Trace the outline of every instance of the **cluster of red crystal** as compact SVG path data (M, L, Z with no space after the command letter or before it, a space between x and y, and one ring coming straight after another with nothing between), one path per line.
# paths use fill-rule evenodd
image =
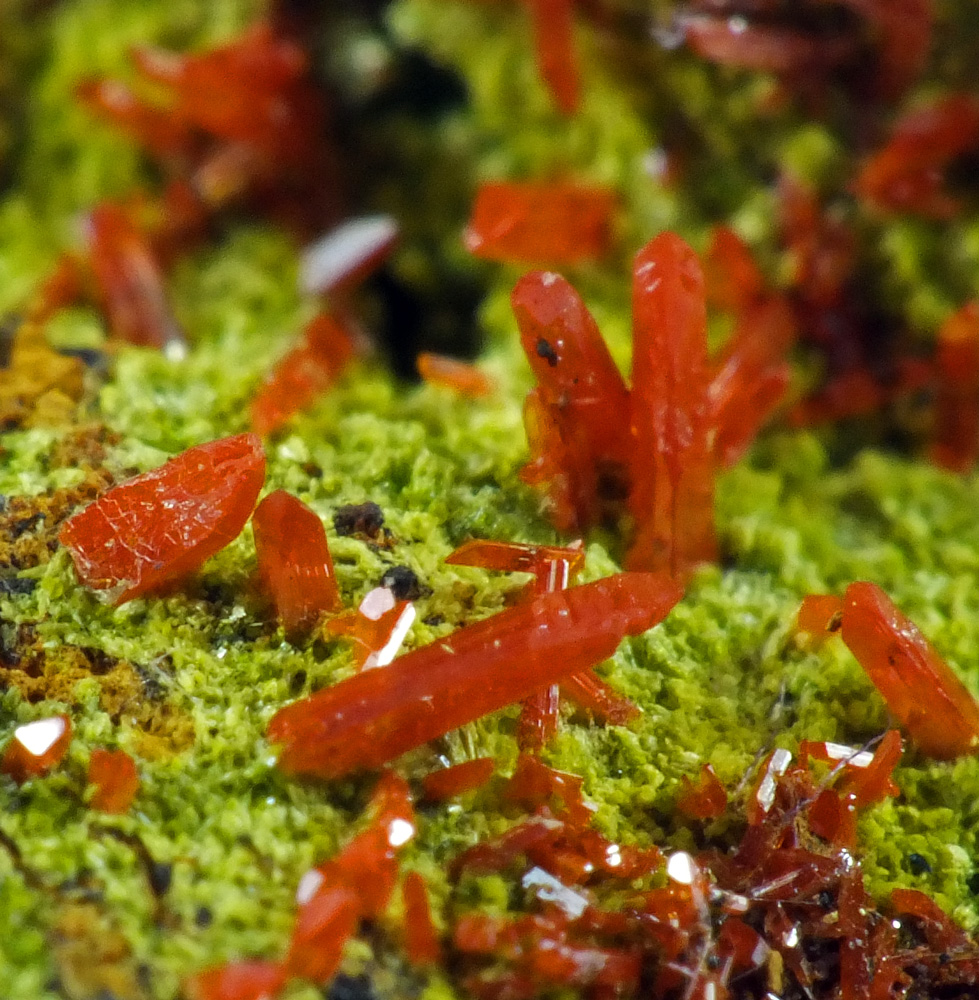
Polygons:
M307 325L298 341L266 376L251 404L251 424L256 433L265 436L278 429L293 415L308 407L327 389L334 384L349 365L355 354L354 341L342 322L332 315L320 313Z
M979 704L925 637L875 583L859 582L849 585L842 599L829 595L808 595L798 613L797 628L820 640L837 631L884 699L890 711L906 730L913 743L926 755L940 759L948 759L976 752L979 747Z
M279 711L269 724L268 739L282 747L278 762L283 771L331 778L376 767L451 730L522 699L610 657L624 636L645 632L665 616L681 596L677 585L666 575L626 573L560 592L542 594L395 660L384 669L367 670Z
M567 265L600 258L608 251L615 200L614 195L607 189L563 182L543 183L491 182L479 187L464 238L467 247L474 255L490 260L541 265Z
M880 211L910 213L936 219L948 219L958 215L962 208L961 201L946 191L945 170L956 158L979 148L979 102L972 94L952 93L935 102L907 113L899 119L888 142L867 159L855 180L854 187L857 194Z
M190 448L161 467L117 485L65 523L58 538L70 552L79 578L88 587L109 592L117 604L179 582L238 536L253 511L265 477L265 458L260 441L254 434L243 434Z
M565 589L584 565L584 552L580 542L564 547L472 540L455 550L446 560L446 564L473 566L495 571L532 573L533 579L524 592L524 598ZM581 706L605 721L622 724L636 717L640 711L632 702L614 693L592 669L563 678L559 687ZM540 749L555 733L558 725L559 695L558 685L549 685L523 701L517 731L518 745L525 750Z
M19 784L46 773L55 767L64 759L72 738L72 726L68 715L60 714L22 725L16 728L0 759L0 773L8 775Z
M729 464L739 456L785 392L789 376L784 356L793 340L793 319L782 299L762 294L760 277L744 247L728 231L720 235L711 258L716 299L738 309L738 330L717 359L708 359L705 281L696 255L677 235L663 232L639 252L634 263L632 389L626 387L589 312L573 288L557 274L534 272L517 283L511 299L523 346L539 384L528 397L524 417L532 458L521 474L526 481L547 486L554 522L563 531L578 531L620 515L624 499L635 528L626 564L635 570L666 570L682 581L698 563L712 560L716 552L713 511L714 478L717 464Z
M194 1000L272 1000L290 979L305 979L317 984L327 984L337 972L347 941L354 936L362 919L376 919L386 908L399 878L398 851L415 836L415 821L410 791L405 781L390 771L381 775L370 802L370 824L334 857L306 873L297 890L298 907L287 954L281 962L261 961L239 961L208 969L190 977L183 987ZM407 935L410 957L422 963L438 958L438 941L431 923L424 883L417 885L409 877L403 890L410 902L406 909L416 923ZM427 913L428 926L420 926Z
M323 523L317 514L301 501L284 490L276 490L263 499L254 512L253 525L259 574L264 588L274 605L278 618L287 634L300 634L309 631L323 613L339 610L342 604Z
M461 396L471 398L485 397L492 393L493 387L491 380L477 367L454 358L429 352L423 352L418 355L416 362L418 373L425 382L447 388Z
M94 790L89 804L93 809L112 814L123 814L129 811L139 788L139 775L134 760L123 750L110 751L99 748L92 751L88 771L88 783Z
M923 72L930 47L934 17L932 0L840 0L839 7L848 8L856 19L840 19L820 25L821 4L807 0L780 7L736 0L721 7L709 0L690 0L681 22L687 43L699 56L721 64L776 74L799 91L811 92L814 86L823 85L833 76L842 81L854 80L863 82L868 44L874 48L874 66L869 78L875 97L893 101Z

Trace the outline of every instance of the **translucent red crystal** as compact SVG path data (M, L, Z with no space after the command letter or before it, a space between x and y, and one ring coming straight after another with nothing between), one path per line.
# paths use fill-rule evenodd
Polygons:
M748 246L732 229L726 226L717 226L712 230L710 242L703 258L703 266L707 301L714 308L737 314L741 314L755 304L764 295L765 281Z
M297 345L287 353L264 379L251 405L251 422L255 432L264 436L277 430L293 415L310 406L318 397L335 383L354 357L355 349L353 340L341 322L331 315L320 313L307 325Z
M482 786L492 777L496 764L492 757L481 757L426 774L421 780L425 799L431 801L444 801L458 796Z
M625 634L639 634L660 621L680 598L678 587L665 576L651 574L623 574L538 598L497 614L396 660L387 669L366 671L280 711L269 724L268 739L283 746L278 765L287 772L332 777L377 766L444 733L523 698L565 676L590 667L611 655Z
M397 221L392 216L380 215L356 218L347 220L304 249L300 263L299 286L306 294L344 296L380 266L390 255L398 241L399 229Z
M979 302L970 302L947 319L939 330L936 361L937 389L935 424L930 456L935 463L956 472L967 472L974 466L979 455Z
M945 170L957 156L976 149L979 144L979 103L973 94L952 93L931 104L912 110L899 120L888 143L868 159L857 176L854 186L857 193L880 209L889 212L906 212L938 219L948 219L958 214L963 208L960 200L947 192L945 185Z
M420 966L429 966L438 964L442 954L437 932L433 923L428 892L424 879L418 872L411 872L406 875L402 888L404 908L405 949L409 959L413 964Z
M511 296L511 305L520 330L522 345L538 383L543 413L556 424L566 448L573 452L573 465L561 464L563 474L571 477L571 501L575 506L575 528L585 528L598 523L610 499L621 499L627 481L630 441L630 414L629 393L592 316L574 288L558 274L534 271L520 279ZM548 444L546 435L540 442L532 440L532 463L547 458L539 453L540 446Z
M634 266L633 302L632 479L629 507L635 522L635 535L626 560L630 569L654 570L663 569L684 580L698 563L716 558L713 509L714 471L711 441L705 298L703 276L696 255L682 239L670 232L660 234L637 255Z
M63 525L58 539L69 549L81 582L92 589L109 591L117 604L177 582L199 568L206 560L238 536L252 512L264 480L265 459L260 440L250 433L195 446L169 460L165 465L112 488Z
M727 792L710 764L703 764L696 785L685 774L681 779L682 793L677 801L677 809L685 815L695 819L708 819L715 818L723 814L727 807Z
M541 183L493 182L480 185L464 239L469 252L485 259L514 263L545 265L573 264L602 257L609 248L611 221L615 206L615 198L609 190L563 182Z
M568 546L554 546L475 539L463 543L444 560L447 565L462 565L503 572L521 572L534 574L534 589L536 593L545 593L565 589L584 566L585 556L584 549L579 542Z
M319 516L300 500L283 490L276 490L258 504L252 519L260 579L266 592L272 601L279 619L287 634L307 632L324 613L338 610L342 605L332 560L323 524Z
M505 786L504 795L505 800L520 806L529 812L547 806L547 812L558 817L566 816L572 824L587 825L594 812L584 801L582 790L583 779L576 775L550 768L533 755L520 754L515 771Z
M170 350L179 349L184 343L184 336L173 315L167 299L160 266L143 232L120 206L106 202L95 207L88 217L86 226L90 265L111 332L116 336L134 344Z
M288 975L305 978L317 983L327 983L338 969L346 942L355 934L360 917L359 901L354 891L341 885L321 890L299 908L287 957L284 964Z
M416 616L414 605L409 601L397 601L389 588L381 587L368 592L356 611L348 612L331 619L324 624L324 633L350 640L353 646L355 663L359 670L387 666L395 658Z
M183 985L190 1000L273 1000L280 993L286 982L286 971L280 963L256 960L242 960L207 969L190 977Z
M91 754L88 771L88 782L95 790L89 802L91 808L111 814L124 814L130 809L139 787L139 775L134 760L123 750L108 751L97 747Z
M22 725L16 728L0 759L0 773L6 774L19 784L46 773L58 765L65 757L72 738L72 726L68 715L60 714Z
M832 631L839 631L843 606L842 600L834 595L807 595L803 600L798 611L796 623L799 631L806 633L814 639L824 638Z
M418 355L416 362L418 373L425 382L449 389L461 396L469 398L479 398L489 396L493 390L492 382L480 369L473 365L448 356L427 352L423 352Z
M524 0L531 16L537 65L539 74L550 90L555 101L563 113L570 114L577 110L580 99L580 89L573 35L573 15L575 0Z
M899 611L883 591L874 583L858 582L848 586L843 601L842 634L844 641L886 701L888 707L923 753L939 759L947 759L976 751L979 746L979 704L911 621Z

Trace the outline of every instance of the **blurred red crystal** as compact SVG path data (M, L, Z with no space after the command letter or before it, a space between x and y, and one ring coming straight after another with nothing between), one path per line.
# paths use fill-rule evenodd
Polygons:
M528 696L535 690L561 680L565 676L590 667L611 655L625 635L641 633L663 619L680 597L676 584L661 574L623 574L538 598L511 608L403 656L384 669L366 671L279 711L269 724L268 739L283 746L278 765L288 773L308 773L330 778L375 767L466 723Z
M575 0L524 0L531 16L538 72L550 90L557 105L564 114L570 114L577 110L580 102L580 88L573 34L574 26L573 15Z
M171 350L183 348L184 336L173 315L166 296L161 269L147 239L122 207L104 201L90 212L87 221L87 237L90 265L112 334L133 344Z
M748 246L731 228L721 225L712 229L710 242L703 259L706 299L712 307L736 314L741 314L755 304L763 295L765 284L763 277Z
M796 623L799 631L806 633L815 640L824 638L833 631L839 631L843 606L842 600L834 595L807 595L803 600L798 611Z
M635 535L626 560L628 568L647 570L666 569L675 577L684 581L697 564L716 557L713 504L714 477L709 406L709 374L703 274L695 254L676 234L665 232L658 236L635 257L633 290L632 485L628 503L635 522Z
M938 334L936 363L937 389L935 427L930 456L936 464L956 472L966 472L973 468L979 455L979 302L972 301L945 320Z
M611 221L615 206L615 196L606 189L556 181L549 183L513 182L484 183L480 186L464 237L466 247L473 254L484 259L514 263L545 265L574 264L602 257L609 249Z
M320 313L307 325L297 345L287 353L264 379L251 405L251 422L255 432L264 436L278 429L293 415L310 406L318 397L335 383L354 357L355 349L353 339L337 319L330 315Z
M254 434L244 434L195 446L169 460L165 465L114 487L64 524L58 538L70 551L81 583L96 590L109 590L117 604L178 581L198 569L209 558L237 537L251 514L264 481L265 459L260 440Z
M134 761L131 756L122 750L109 751L99 748L92 750L88 771L88 782L95 790L89 803L91 808L111 814L124 814L130 809L139 787L139 775Z
M303 250L300 265L299 285L302 291L311 295L345 296L381 265L391 254L398 240L399 230L397 221L391 216L378 215L348 219Z
M323 524L319 516L300 500L283 490L276 490L260 502L253 515L253 525L259 573L264 588L274 604L278 617L287 635L309 631L323 613L339 610L342 606L334 569Z
M979 102L973 94L950 93L934 103L913 109L899 120L889 141L866 161L856 179L854 187L858 195L885 212L905 212L937 219L949 219L959 214L963 206L960 200L947 192L945 185L945 171L954 159L979 147Z
M494 388L489 378L476 366L447 356L428 352L421 352L417 357L416 362L418 373L425 382L447 388L461 396L469 398L479 398L489 396Z
M975 752L979 744L979 704L911 621L899 611L883 591L874 583L858 582L847 587L843 603L842 634L844 641L886 701L889 709L905 728L914 744L926 755L939 759L947 759Z
M72 726L68 715L60 714L18 726L15 730L0 759L0 773L6 774L19 784L31 778L42 775L57 766L65 757L72 738Z
M429 801L444 801L458 796L482 786L492 777L496 764L492 757L479 757L441 770L428 773L422 779L424 798Z
M417 966L429 966L438 964L441 958L442 951L432 918L428 892L424 879L418 872L411 872L406 875L403 885L405 948L410 961Z
M710 764L703 764L696 785L685 775L681 777L682 793L677 802L677 809L685 815L695 819L713 819L723 814L727 806L727 792Z
M281 991L287 979L287 973L282 964L257 960L242 960L207 969L190 977L183 985L191 1000L273 1000Z
M338 969L346 942L355 934L360 917L359 901L356 894L347 887L337 886L321 890L299 908L291 939L289 951L284 964L288 974L324 984L330 980Z

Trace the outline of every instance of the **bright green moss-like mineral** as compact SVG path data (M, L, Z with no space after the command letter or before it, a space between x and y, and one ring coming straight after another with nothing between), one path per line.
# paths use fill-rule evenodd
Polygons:
M78 585L66 552L20 574L38 582L31 593L0 598L0 637L10 642L19 623L33 623L44 651L80 646L138 666L144 700L158 699L190 728L192 745L175 753L148 754L136 705L108 712L97 677L81 680L64 703L29 703L12 687L0 693L0 743L24 720L69 710L78 734L62 769L20 788L0 779L0 831L16 845L32 880L0 850L0 997L21 1000L114 996L173 1000L186 974L231 957L279 957L288 938L299 877L356 829L369 783L306 784L279 775L262 734L279 706L352 672L349 650L337 642L294 648L270 624L253 587L254 546L248 529L179 594L109 607ZM914 459L868 449L838 462L836 441L773 430L719 483L717 505L722 561L697 575L684 601L660 628L624 644L602 672L644 712L629 729L567 720L545 758L583 776L602 831L627 841L689 847L694 835L674 809L680 778L709 762L731 789L761 753L806 738L861 744L887 727L887 710L853 659L837 641L808 651L793 632L795 610L806 592L840 592L853 579L873 579L922 628L974 692L979 691L979 479L953 477ZM713 69L646 53L661 76L647 94L609 70L595 40L582 35L587 86L581 115L561 119L536 79L524 24L509 8L434 0L402 0L389 11L390 39L421 46L465 76L470 103L431 126L453 141L456 192L485 177L538 177L560 169L616 188L623 202L614 261L573 275L622 365L628 366L629 255L658 229L672 226L699 245L716 214L730 214L776 272L769 193L752 187L757 160L784 154L820 177L833 173L842 154L832 131L788 120L751 145L742 130L763 85L746 78L718 98ZM444 556L468 537L556 542L537 496L517 479L526 452L520 405L530 380L506 299L516 271L486 271L483 365L498 384L492 399L463 403L439 388L398 383L379 359L368 360L268 446L268 489L288 488L324 517L345 603L353 606L394 564L411 566L425 586L408 649L500 609L521 580L444 565ZM240 223L178 266L171 283L174 307L194 347L185 361L123 347L85 414L118 432L105 463L120 478L199 442L246 429L247 404L259 380L316 307L296 293L297 249L284 234ZM127 72L125 50L133 41L202 46L233 33L252 15L251 4L76 0L45 21L45 58L32 62L30 124L0 204L0 313L22 304L59 249L76 242L77 213L97 200L153 183L132 145L88 117L70 98L81 75ZM902 795L869 811L861 822L861 857L875 894L900 884L925 889L969 928L979 924L973 881L979 825L979 759L932 764L909 750L896 775ZM139 835L155 861L172 866L172 883L158 904L132 847L99 831L107 824L80 800L90 748L120 745L136 755L143 783L133 812L111 824ZM426 811L403 863L424 873L437 901L447 896L443 866L458 850L508 826L491 785L467 808ZM702 189L667 190L647 173L667 101L683 99L717 153L719 167ZM934 324L954 292L929 263L930 234L894 225L880 246L889 281L924 328ZM50 457L63 429L12 430L1 437L0 494L32 494L78 482L79 470L51 468ZM68 910L87 902L124 942L120 981L79 979ZM347 953L346 971L367 970L382 995L452 996L441 976L407 972L395 947L357 942ZM507 772L516 758L513 709L447 736L439 749L453 762L490 753ZM408 246L394 264L401 275L431 277L434 232L461 269L457 220L442 207L416 222L429 247ZM331 516L342 504L378 502L393 537L390 549L334 535ZM57 317L49 336L58 345L103 346L103 323L93 311L74 310ZM587 578L617 571L618 541L598 535L588 545ZM484 877L463 887L473 902L499 911L510 902L502 880ZM408 776L429 770L435 753L423 748L398 763ZM321 992L293 983L286 1000L314 1000ZM931 869L915 875L906 859L916 852ZM404 197L380 187L378 205L396 204ZM976 242L965 224L955 237L964 248ZM420 183L431 199L438 180Z

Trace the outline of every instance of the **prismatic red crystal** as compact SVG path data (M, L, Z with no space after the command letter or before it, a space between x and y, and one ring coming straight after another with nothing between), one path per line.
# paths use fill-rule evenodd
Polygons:
M563 113L570 114L577 110L580 99L580 88L573 35L574 22L573 15L575 0L525 0L532 22L537 65L539 74L550 90L555 101Z
M762 298L765 288L764 279L747 245L733 230L726 226L717 226L712 230L710 243L704 255L703 264L707 301L714 308L737 314L743 313Z
M886 701L888 707L923 753L939 759L947 759L975 752L979 745L979 706L972 695L911 621L901 613L883 591L874 583L858 582L848 586L843 600L842 633L844 641Z
M979 103L973 94L951 93L934 103L911 111L899 120L888 143L867 160L857 177L854 186L857 194L885 212L906 212L938 219L948 219L958 214L963 207L961 201L945 190L945 169L955 157L979 147Z
M665 232L656 237L635 257L633 286L632 441L631 490L628 503L635 522L635 535L626 560L628 568L646 570L666 569L681 581L699 563L716 557L713 506L714 479L709 400L710 375L708 362L704 282L699 262L690 247L674 233Z
M72 726L68 715L60 714L22 725L17 727L0 760L0 773L6 774L19 784L31 778L45 774L60 763L66 754L72 738Z
M89 803L91 808L111 814L122 814L127 812L132 804L139 787L139 775L134 761L131 756L122 750L108 751L97 747L91 754L88 771L88 783L95 789Z
M280 993L286 982L286 971L280 963L256 960L242 960L207 969L190 977L183 985L191 1000L273 1000Z
M359 902L355 891L341 885L321 889L307 902L299 907L288 954L284 964L289 975L301 977L317 983L326 983L333 977L341 961L344 945L355 932L360 918Z
M426 774L422 779L424 798L428 801L444 801L458 796L482 786L491 778L496 766L495 761L492 757L481 757Z
M437 965L441 957L441 948L433 921L427 888L423 877L418 872L410 872L405 878L403 885L405 948L410 961L417 966Z
M253 523L259 574L264 588L274 604L279 620L288 635L308 631L323 613L339 610L342 605L324 527L320 517L300 500L283 490L277 490L263 499L254 512Z
M112 203L102 203L88 215L87 226L90 264L111 332L122 339L135 344L168 350L181 349L184 343L184 336L169 307L159 265L147 240L123 208Z
M425 382L447 388L461 396L469 398L480 398L492 394L493 386L489 378L474 365L446 356L429 352L423 352L418 355L416 362L418 373Z
M357 610L339 615L326 622L323 628L326 634L349 639L353 646L355 663L359 670L387 666L396 656L417 615L411 601L397 601L389 588L379 587L369 592L362 601Z
M677 802L678 810L689 817L697 819L713 819L723 814L727 806L727 793L710 764L703 764L696 786L685 774L681 779L683 791Z
M564 182L540 183L494 182L480 185L464 239L467 248L478 257L497 261L543 265L574 264L603 257L609 247L611 221L615 206L614 194L605 189Z
M65 523L58 538L70 550L79 579L92 589L109 591L117 604L183 579L238 536L252 512L264 480L265 458L260 441L254 434L244 434L195 446L169 460L165 465L114 487Z
M350 335L336 318L328 314L318 314L306 327L297 345L288 352L264 379L251 405L251 424L256 433L263 435L272 433L284 424L288 418L311 405L320 395L334 384L350 363L355 353L354 343Z
M937 465L958 472L966 472L974 466L979 455L979 302L970 302L947 319L938 333L936 365L937 387L935 426L930 456Z
M596 664L612 654L625 634L639 634L660 621L680 598L679 588L665 575L626 573L560 592L541 595L403 656L384 669L366 671L279 711L268 727L269 742L283 744L278 765L288 773L306 773L328 778L375 767L464 724L528 696L532 692Z

